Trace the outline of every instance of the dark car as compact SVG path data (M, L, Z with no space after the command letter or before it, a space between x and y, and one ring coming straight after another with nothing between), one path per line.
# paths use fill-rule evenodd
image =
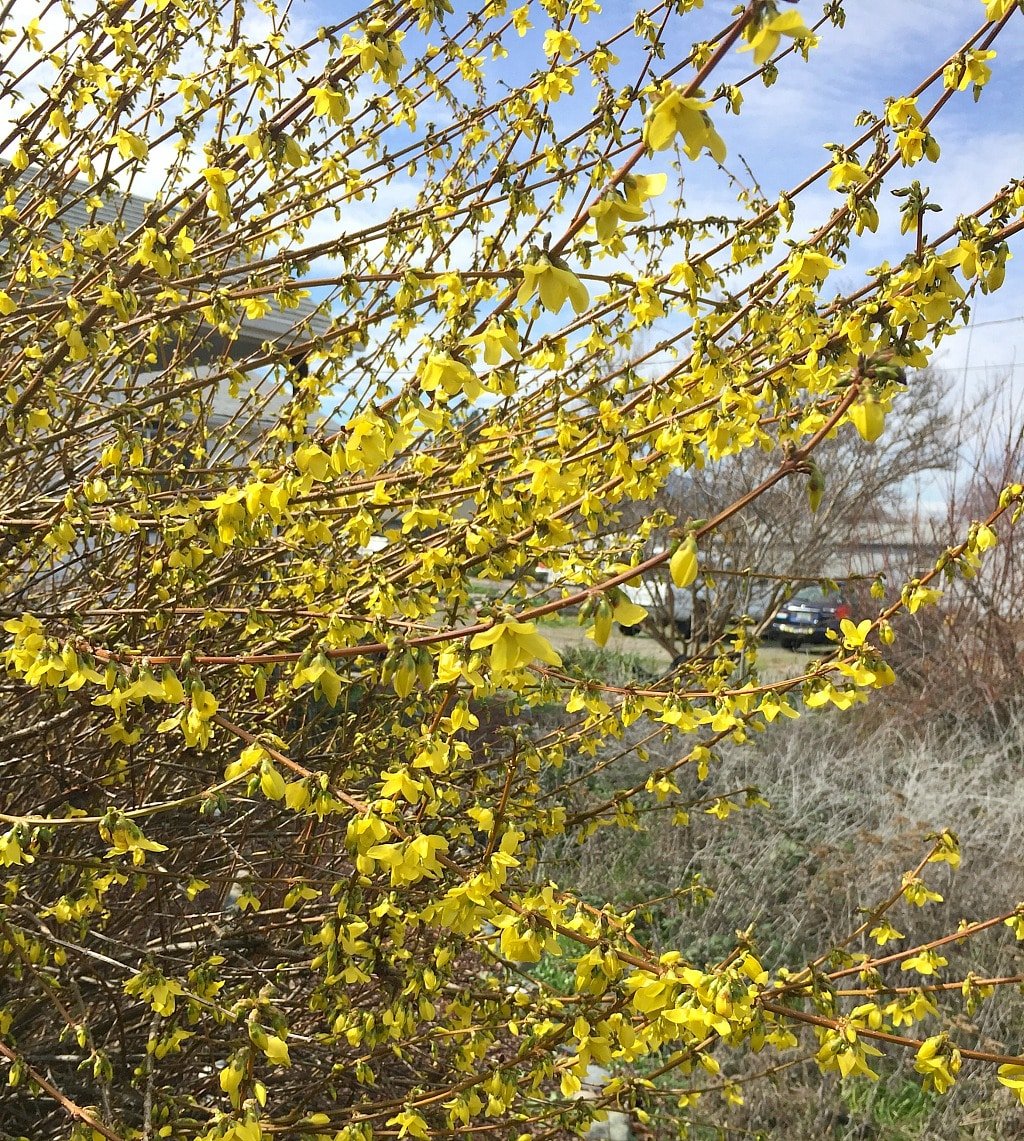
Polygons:
M792 649L804 644L816 642L827 642L829 630L838 633L842 619L852 617L852 611L849 602L843 594L834 592L827 593L818 586L808 586L795 593L792 598L782 605L767 628L766 635L770 639L779 641L783 647Z

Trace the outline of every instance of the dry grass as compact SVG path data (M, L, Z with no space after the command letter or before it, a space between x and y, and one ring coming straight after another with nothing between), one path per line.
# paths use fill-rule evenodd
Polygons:
M945 934L962 918L979 919L1011 908L1024 897L1024 856L1019 839L1024 807L1021 758L1024 754L1024 710L998 728L991 722L905 724L896 701L843 714L812 714L768 731L748 746L726 749L705 783L692 774L682 793L695 798L755 784L772 806L737 812L724 822L695 809L690 827L673 827L663 811L648 814L644 832L604 831L577 853L556 853L551 873L574 880L586 896L635 904L697 881L715 891L702 907L669 902L651 909L645 934L664 948L679 947L695 962L714 962L735 945L736 932L751 927L766 966L799 966L845 936L863 918L863 910L892 893L903 874L927 852L927 836L947 826L959 834L965 859L955 876L943 865L929 866L928 882L945 896L946 904L918 909L901 902L891 915L898 928L919 941ZM953 1139L1015 1137L1022 1128L1021 1109L990 1072L965 1065L959 1087L945 1099L922 1092L906 1058L885 1062L879 1086L862 1081L842 1088L809 1062L744 1087L745 1105L729 1108L717 1095L703 1098L692 1119L728 1132L695 1132L695 1137L758 1136L800 1141L805 1138ZM970 1017L954 1002L943 1017L914 1028L922 1037L947 1028L962 1045L1014 1053L1024 1048L1024 1021L1017 993L1000 993ZM1001 927L948 956L959 977L971 969L997 975L1024 972L1024 954L1008 929ZM723 1069L749 1075L774 1063L767 1056L739 1061L722 1055ZM680 754L678 742L654 746L648 767L666 764ZM634 756L617 763L643 768Z

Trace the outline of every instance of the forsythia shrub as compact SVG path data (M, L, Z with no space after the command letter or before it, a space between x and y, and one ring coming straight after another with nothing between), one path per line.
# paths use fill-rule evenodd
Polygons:
M909 1051L922 1083L941 1094L973 1058L1024 1098L1024 1058L965 1048L936 1016L941 1005L980 1002L1000 981L956 971L961 942L994 926L1024 937L1024 914L1011 899L927 945L899 942L907 906L939 903L931 865L959 863L957 837L944 831L844 942L808 964L767 962L752 929L719 962L697 963L645 941L641 911L574 897L537 859L545 842L637 827L659 805L683 828L694 808L675 781L688 768L710 780L718 747L831 705L843 711L894 679L884 657L898 613L939 603L947 578L972 574L1022 507L1021 486L1009 486L955 547L866 618L844 619L838 642L796 679L762 680L754 640L742 625L666 677L622 686L566 667L544 618L569 611L601 646L615 624L644 620L621 587L665 563L679 588L705 582L718 529L781 481L802 481L815 510L829 491L812 453L835 432L875 439L944 334L965 323L973 295L1000 285L1012 236L1024 226L1024 183L1013 182L943 233L925 237L926 193L899 180L938 155L942 108L986 84L998 36L1021 21L1013 0L977 4L980 31L948 61L928 61L823 164L774 201L744 188L727 223L688 216L679 183L692 164L728 164L726 113L740 113L744 87L801 64L824 36L841 36L842 6L750 1L710 38L685 48L698 0L680 0L627 16L590 0L378 2L359 12L280 7L272 0L69 0L3 29L2 463L3 641L0 824L0 1131L9 1137L221 1141L560 1136L610 1105L684 1133L690 1108L709 1085L727 1052L809 1050L823 1071L874 1076L883 1053ZM748 448L777 457L770 476L706 520L652 517L631 534L615 526L622 504L649 500L675 471L718 464ZM900 192L905 246L844 294L833 282L890 188ZM677 760L637 785L617 780L616 755L643 757L644 734L675 741ZM800 235L800 207L806 190L833 195L827 219ZM610 1073L598 1099L577 1098L591 1062ZM723 821L757 796L700 802ZM535 968L556 958L568 983L556 986ZM741 81L715 85L725 64L749 69ZM646 540L657 525L674 540L653 554ZM667 1074L673 1093L643 1105Z

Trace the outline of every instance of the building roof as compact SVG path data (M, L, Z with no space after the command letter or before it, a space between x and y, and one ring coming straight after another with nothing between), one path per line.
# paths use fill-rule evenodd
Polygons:
M148 209L156 200L131 193L123 193L108 188L103 193L80 177L65 182L60 198L59 214L51 224L56 236L77 231L99 224L118 224L124 235L130 235L145 228ZM227 347L231 359L241 359L258 352L265 341L277 345L284 341L302 342L327 333L331 320L319 311L319 303L313 298L302 298L293 308L272 310L263 316L245 320L239 327L237 336L227 346L225 338L213 338L207 360ZM19 188L31 193L38 176L44 173L40 167L30 167L16 177ZM49 197L54 197L54 186L48 182L38 188ZM245 264L240 258L237 263L239 274L244 272ZM297 290L304 288L300 279L290 284ZM103 203L95 207L89 203L99 196Z
M0 163L0 172L12 178L27 219L39 218L56 242L85 229L106 224L114 225L121 241L143 232L154 200L109 186L102 189L77 176L55 184L51 172L35 165L20 173L13 172L9 163ZM314 298L301 298L291 308L276 307L263 315L241 320L229 336L219 332L210 324L190 352L190 364L197 372L226 358L237 361L264 356L264 345L279 359L280 350L292 344L306 348L310 340L326 335L331 323ZM274 421L290 395L278 376L263 378L258 368L252 371L238 396L230 396L227 384L210 387L212 422L227 422L240 414L260 426ZM49 211L31 208L32 198L57 200L57 215L47 222ZM237 268L237 274L228 276L242 279L247 267L241 258L226 261L225 268ZM304 287L299 279L285 285L298 291ZM166 226L166 216L160 216L156 224Z

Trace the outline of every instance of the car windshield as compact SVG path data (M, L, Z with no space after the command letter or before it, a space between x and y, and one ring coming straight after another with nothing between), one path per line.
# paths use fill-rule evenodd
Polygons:
M825 593L820 586L815 585L803 588L794 594L789 604L799 603L817 605L826 604L832 606L841 604L843 600L841 595L835 592Z

